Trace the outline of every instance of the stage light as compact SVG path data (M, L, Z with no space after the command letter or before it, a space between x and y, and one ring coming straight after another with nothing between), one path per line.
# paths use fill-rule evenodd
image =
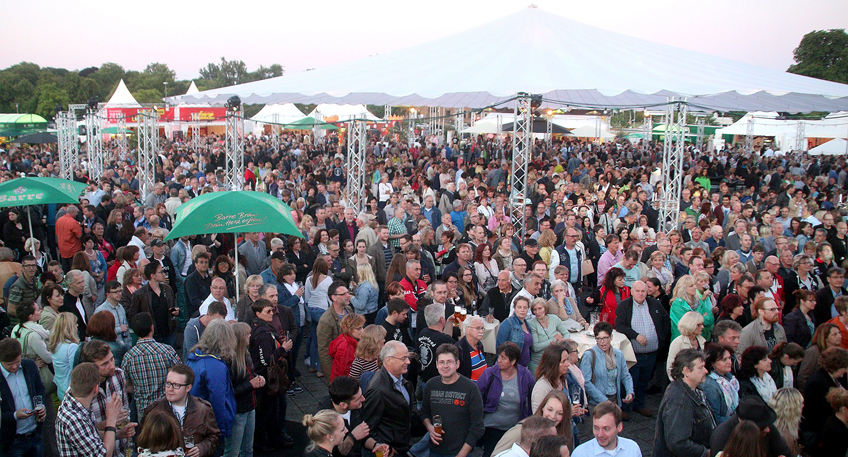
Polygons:
M227 109L234 111L238 111L240 107L241 103L241 101L239 97L234 95L227 100L226 105Z
M96 96L89 98L87 102L87 105L90 110L96 110L98 106L98 98L99 97Z

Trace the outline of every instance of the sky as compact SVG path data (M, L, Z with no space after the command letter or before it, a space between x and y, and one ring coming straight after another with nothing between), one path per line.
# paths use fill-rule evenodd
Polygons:
M450 0L292 1L148 0L141 2L42 0L30 2L2 0L0 10L0 28L7 40L0 54L0 69L26 60L42 66L79 69L114 61L128 70L142 70L151 62L162 62L177 72L177 79L197 78L201 67L224 58L244 61L251 72L260 65L282 64L289 73L319 68L434 40L499 19L525 8L534 1L539 8L587 24L640 38L783 71L793 63L792 54L806 32L837 28L848 29L848 0L722 0L702 1L680 0L556 0Z

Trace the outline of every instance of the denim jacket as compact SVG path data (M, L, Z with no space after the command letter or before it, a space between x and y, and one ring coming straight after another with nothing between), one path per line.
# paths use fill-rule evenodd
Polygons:
M523 348L525 339L525 335L522 326L523 322L514 314L513 314L502 322L499 328L496 340L497 345L496 347L507 341L515 342L521 350Z

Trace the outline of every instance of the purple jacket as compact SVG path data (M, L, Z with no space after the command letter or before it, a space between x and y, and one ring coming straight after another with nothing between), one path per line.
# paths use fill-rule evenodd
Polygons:
M484 405L484 413L491 413L497 410L503 388L501 372L497 364L485 370L477 381L477 385L481 393ZM528 369L522 366L516 364L519 393L521 397L520 412L521 420L532 415L531 404L531 396L533 388L535 384L535 379Z

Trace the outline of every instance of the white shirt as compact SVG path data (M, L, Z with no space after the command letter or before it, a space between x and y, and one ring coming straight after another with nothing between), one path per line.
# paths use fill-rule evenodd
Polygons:
M529 456L520 445L516 441L509 450L504 451L496 455L496 457L529 457Z
M592 457L601 455L605 455L617 457L642 457L641 451L637 443L632 440L618 436L617 439L617 446L612 450L607 450L603 448L598 444L597 439L593 439L578 446L572 453L572 457Z
M140 251L142 256L143 256L145 246L144 242L134 235L128 243L128 245L132 245L138 247Z
M227 315L225 319L227 321L235 321L236 317L232 306L230 301L225 297L220 301L224 303L227 309ZM206 314L208 307L212 302L217 301L211 294L204 301L201 305L199 309L199 315L202 316Z

